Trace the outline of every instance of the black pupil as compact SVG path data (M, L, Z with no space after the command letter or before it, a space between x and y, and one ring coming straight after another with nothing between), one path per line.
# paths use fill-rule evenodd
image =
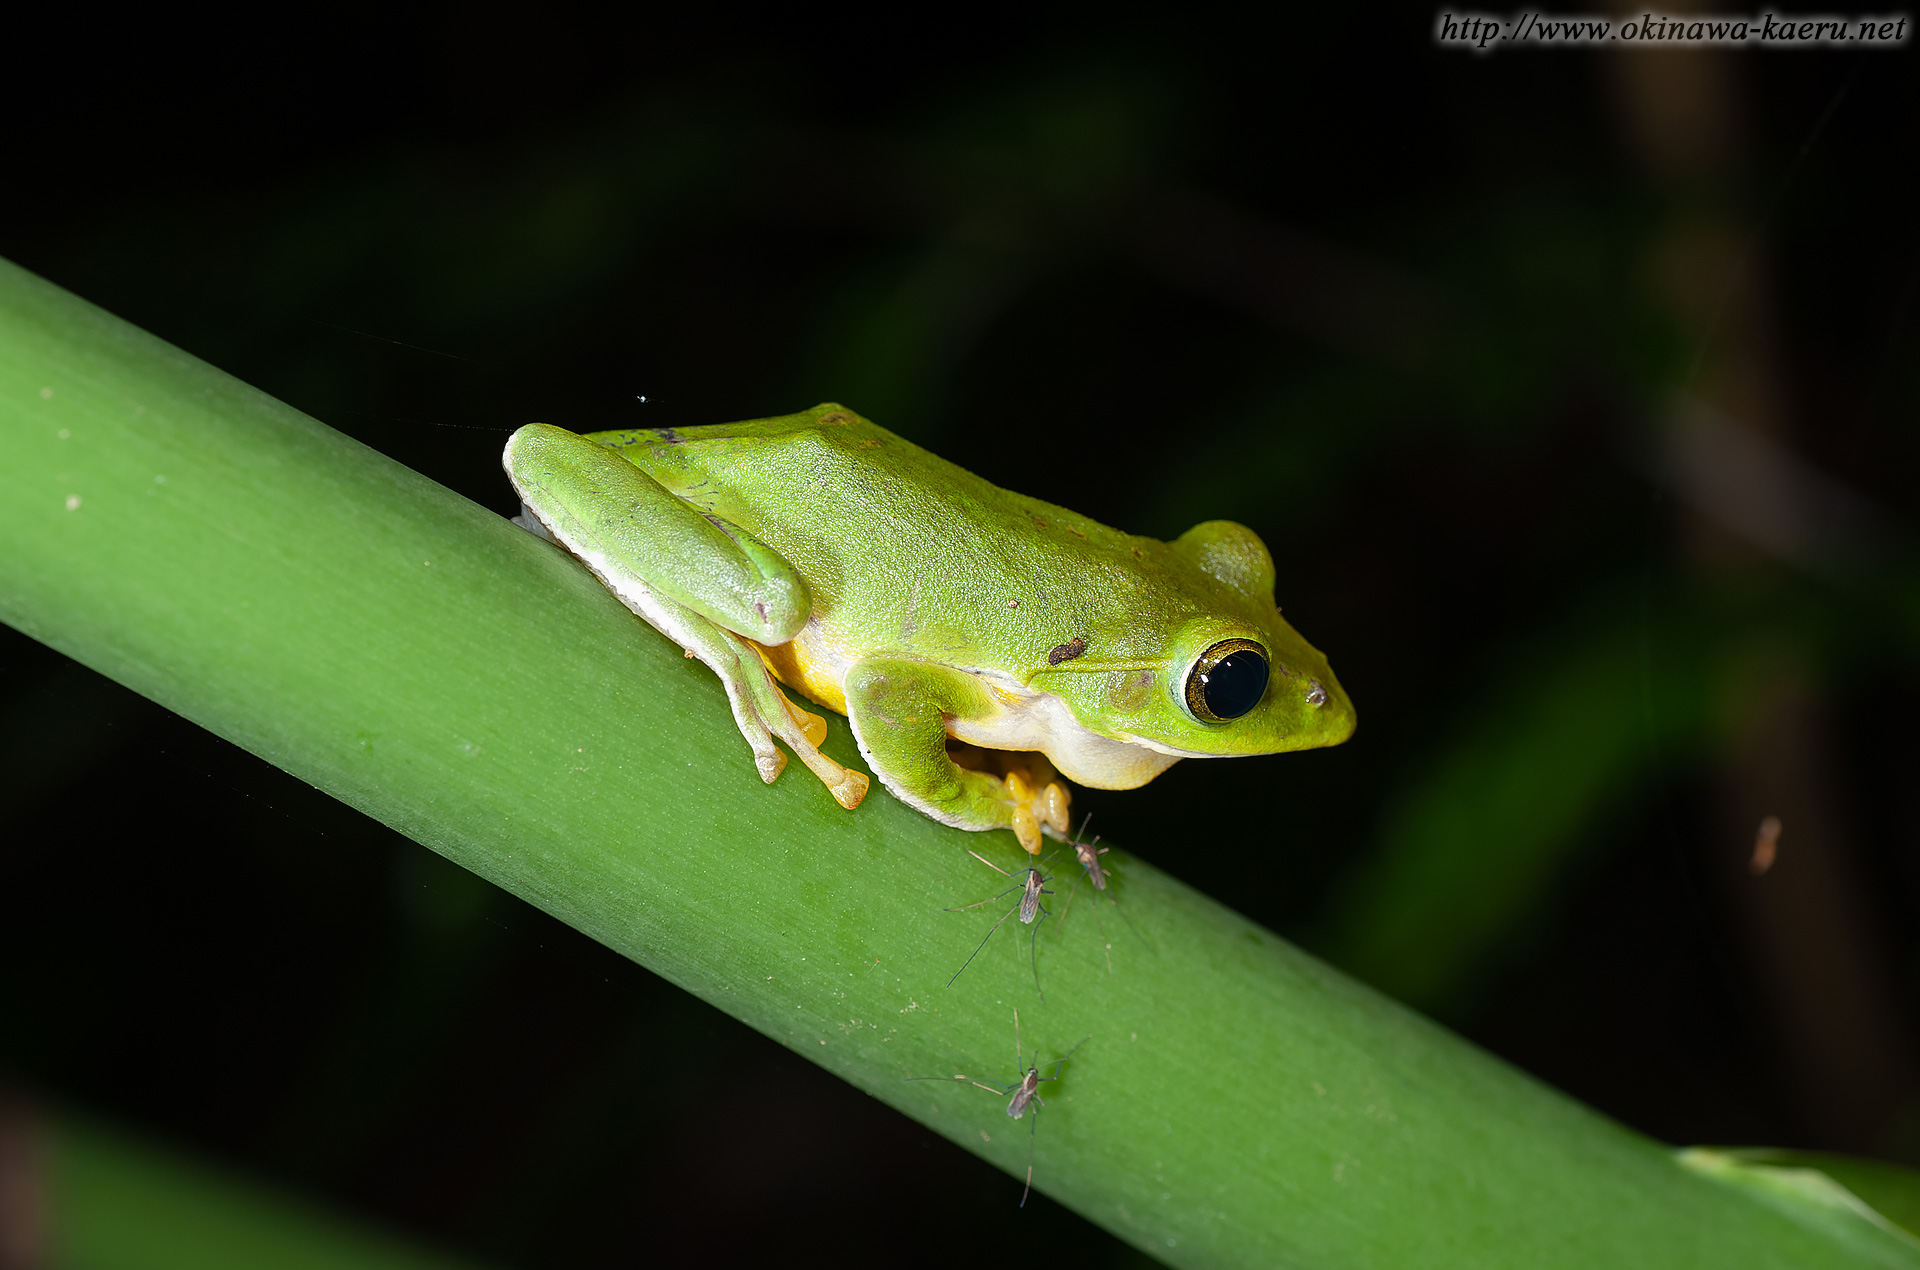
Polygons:
M1215 664L1202 678L1202 693L1209 710L1220 719L1238 718L1250 712L1261 700L1269 677L1268 663L1259 653L1249 650L1240 650L1232 653Z

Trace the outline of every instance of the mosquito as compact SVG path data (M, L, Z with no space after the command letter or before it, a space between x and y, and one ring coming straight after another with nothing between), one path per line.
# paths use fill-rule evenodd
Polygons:
M1111 848L1098 848L1101 835L1095 835L1091 842L1083 841L1086 830L1090 827L1091 813L1087 814L1079 831L1069 842L1075 853L1078 861L1085 871L1086 877L1097 890L1106 891L1109 875L1099 858L1110 852Z
M1037 921L1052 914L1043 905L1041 896L1054 894L1043 885L1052 879L1034 865L1011 874L969 848L969 854L1016 883L994 896L971 905L950 908L944 911L959 912L980 908L1019 890L1020 898L990 928L973 952L949 980L949 988L978 955L992 935L1006 920L1017 912L1021 923L1034 927L1030 940L1030 954L1036 993L1044 1001L1044 993L1040 988L1037 970Z
M1009 1098L1005 1114L1017 1121L1032 1110L1033 1119L1030 1123L1029 1146L1025 1185L1020 1203L1022 1209L1031 1191L1034 1141L1039 1111L1046 1105L1039 1092L1039 1084L1060 1080L1059 1069L1091 1036L1084 1037L1064 1055L1050 1063L1053 1074L1042 1077L1036 1050L1034 1064L1027 1063L1020 1035L1019 1015L1016 1008L1013 1013L1016 1033L1016 1068L1021 1074L1017 1082L1010 1086L991 1079L981 1080L964 1075L948 1077L911 1077L906 1079L945 1081L965 1083Z
M1096 892L1106 893L1111 874L1099 858L1110 852L1111 848L1099 846L1100 836L1096 834L1091 841L1085 840L1086 830L1090 827L1091 813L1089 813L1079 830L1067 843L1074 850L1078 863L1083 867L1083 876L1075 878L1061 915L1063 928L1079 883L1083 878L1091 883ZM1101 938L1109 975L1112 976L1111 944L1102 933ZM1132 930L1131 920L1120 910L1120 915ZM1109 902L1119 911L1118 902L1108 895Z

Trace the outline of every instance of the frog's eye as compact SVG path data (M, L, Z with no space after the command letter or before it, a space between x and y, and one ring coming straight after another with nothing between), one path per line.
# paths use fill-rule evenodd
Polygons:
M1185 686L1185 701L1192 714L1204 723L1225 722L1245 715L1254 709L1262 698L1269 679L1269 664L1265 648L1255 642L1243 639L1231 639L1214 644L1199 657L1188 673Z

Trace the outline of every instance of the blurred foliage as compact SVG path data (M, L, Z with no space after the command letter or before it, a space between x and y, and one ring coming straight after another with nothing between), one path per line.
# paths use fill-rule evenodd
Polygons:
M1915 1238L1920 1240L1920 1171L1881 1161L1839 1156L1829 1153L1758 1149L1747 1149L1732 1154L1744 1164L1784 1168L1814 1169L1824 1173L1874 1208L1876 1212Z
M45 1130L43 1187L48 1231L44 1265L51 1270L452 1270L472 1263L436 1255L277 1194L174 1151L132 1140L110 1129L68 1117Z
M1692 211L1642 175L1617 133L1607 66L1576 53L1446 58L1424 47L1428 10L1226 27L1200 19L979 15L923 32L652 24L599 32L423 23L369 49L326 26L294 80L334 86L336 57L361 74L312 119L266 89L260 122L206 112L206 157L139 126L90 171L38 155L70 180L0 218L4 253L485 504L510 511L495 442L528 418L579 428L716 422L835 398L994 480L1134 531L1167 536L1215 515L1245 520L1275 548L1281 603L1354 691L1363 728L1344 750L1235 764L1182 764L1141 792L1083 795L1100 828L1162 846L1158 864L1649 1132L1684 1140L1814 1142L1713 874L1714 772L1772 667L1791 662L1836 712L1842 792L1909 1033L1920 959L1920 884L1911 783L1920 591L1905 543L1920 447L1911 166L1893 163L1919 117L1910 52L1852 64L1823 53L1740 60L1751 155L1716 197L1773 281L1798 454L1876 504L1895 527L1891 548L1824 576L1761 554L1729 571L1702 568L1686 503L1656 474L1674 395L1693 386L1703 340L1659 302L1659 244ZM357 982L379 982L389 955L423 986L344 1011L281 1133L364 1117L366 1143L403 1110L346 1091L437 1052L419 1005L459 981L481 995L493 939L440 944L425 926L414 955L369 946ZM77 774L126 749L111 705L36 756ZM40 663L16 652L11 703L31 711ZM0 1062L53 1071L38 1038L11 1041ZM1232 873L1198 871L1217 842L1233 845ZM1920 1134L1893 1125L1885 1149L1913 1154ZM339 1168L369 1149L341 1128ZM179 170L143 167L142 138Z

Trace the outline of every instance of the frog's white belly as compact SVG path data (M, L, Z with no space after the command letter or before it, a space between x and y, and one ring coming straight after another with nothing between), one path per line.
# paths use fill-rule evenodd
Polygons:
M1061 697L1035 690L1002 673L977 668L957 667L984 680L1002 709L987 719L950 719L947 731L959 740L987 749L1042 752L1068 780L1095 789L1130 789L1143 785L1183 757L1199 757L1142 741L1124 741L1096 734L1081 724ZM788 644L760 648L762 657L781 680L819 703L844 715L848 713L844 691L845 677L859 658L815 616Z

